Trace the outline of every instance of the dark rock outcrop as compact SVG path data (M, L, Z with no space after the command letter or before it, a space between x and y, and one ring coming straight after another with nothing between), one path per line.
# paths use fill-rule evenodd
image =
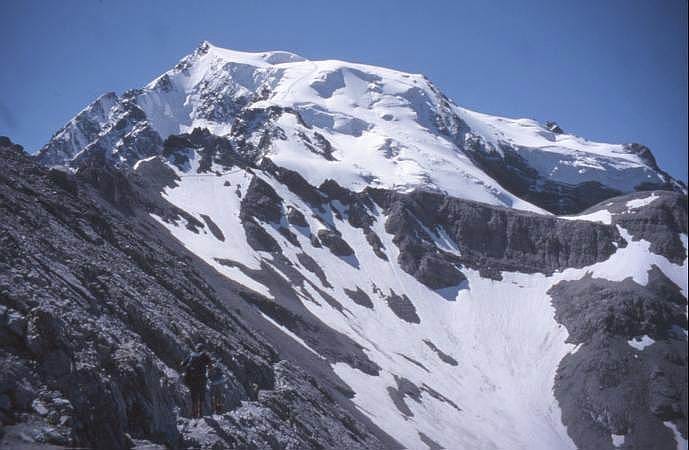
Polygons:
M448 286L463 279L451 269L459 263L480 270L484 276L499 277L499 271L516 271L530 273L548 273L568 267L583 267L606 259L625 244L614 227L592 222L577 222L503 208L417 190L410 194L401 194L382 190L368 189L368 194L385 209L388 216L385 230L395 236L394 241L400 249L399 262L404 270L418 277L424 274L418 272L424 258L433 258L431 275L441 270L448 272ZM439 251L427 231L441 226L460 249L460 256ZM439 281L425 279L434 286L441 285Z
M272 187L258 176L254 176L251 181L244 196L241 203L240 218L244 219L248 217L253 217L265 222L279 223L282 216L282 199L275 191Z
M288 207L287 220L291 225L302 227L304 228L308 227L308 224L303 213L297 209L292 207Z
M229 139L212 134L207 128L195 128L191 133L171 135L164 141L161 156L169 161L181 170L186 171L190 166L190 159L193 155L199 159L197 173L209 173L214 163L226 169L236 166L245 166L243 155L238 154Z
M412 302L405 294L399 295L392 290L385 298L386 301L391 310L401 319L414 324L419 324L421 321Z
M353 255L354 251L351 247L341 236L337 231L326 229L320 229L317 234L318 238L322 244L326 247L335 255L344 257Z
M344 289L345 293L357 304L366 308L373 309L373 304L370 298L366 293L366 292L362 290L357 286L356 290Z
M678 288L655 267L650 270L648 286L641 286L629 278L619 283L587 276L579 280L560 282L549 291L556 311L555 319L568 328L570 342L580 345L576 351L567 355L561 362L556 377L554 391L562 409L563 421L571 438L581 448L612 448L611 434L625 435L625 446L632 448L657 449L676 448L673 432L662 422L671 421L685 437L687 433L687 404L686 299ZM644 335L650 344L640 350L631 346L628 342Z
M314 209L321 210L321 205L324 201L323 197L319 190L307 182L299 173L276 165L268 158L264 157L260 162L258 167L263 170L271 174L279 181L285 185L290 191L298 196Z
M565 132L559 125L557 122L551 121L546 121L545 126L548 130L556 134L564 134Z
M456 359L439 349L432 341L428 340L422 341L432 350L435 352L442 361L452 366L458 366L458 363Z
M612 224L621 226L632 235L634 240L643 239L651 243L650 250L654 253L664 256L674 263L682 264L687 256L680 235L688 233L687 216L688 218L687 196L675 192L661 191L636 193L616 198L598 205L585 212L588 213L603 209L610 212L612 216ZM641 200L650 201L642 207L635 208L627 206L628 201Z

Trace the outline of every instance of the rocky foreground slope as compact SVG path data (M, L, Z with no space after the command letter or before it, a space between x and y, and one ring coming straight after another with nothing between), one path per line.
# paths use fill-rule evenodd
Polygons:
M75 176L41 167L5 138L0 141L0 207L2 211L0 250L0 418L5 433L16 437L13 426L38 442L99 448L123 449L145 439L171 448L222 448L273 448L384 448L385 436L345 405L349 390L334 379L313 377L318 373L281 358L267 338L251 327L248 315L257 315L242 298L243 291L216 273L170 238L142 209L144 200L122 175L103 166L92 166ZM206 342L231 379L225 397L228 414L201 422L183 419L189 408L188 393L180 382L176 368L195 342Z
M143 89L102 96L65 125L35 157L29 157L7 139L0 140L0 256L1 354L0 407L5 442L19 443L27 434L40 441L106 448L210 448L611 449L674 449L687 443L687 187L661 170L645 146L594 143L565 133L559 126L483 115L456 106L423 76L338 61L310 61L287 52L240 53L205 44ZM179 383L178 362L196 341L206 341L230 377L224 414L189 421L187 390Z

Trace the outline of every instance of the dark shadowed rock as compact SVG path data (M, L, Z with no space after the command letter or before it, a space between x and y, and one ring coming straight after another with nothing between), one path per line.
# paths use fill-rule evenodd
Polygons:
M74 195L78 194L78 189L77 185L72 177L66 171L55 168L50 168L48 174L49 179L66 191Z
M97 190L113 205L127 212L131 213L133 205L137 201L136 196L122 172L121 172L107 162L102 155L95 154L90 158L81 161L76 172L76 177L89 184Z
M387 388L390 397L397 408L402 414L408 417L412 417L415 416L405 402L405 398L409 398L420 404L421 402L421 390L414 383L403 377L394 375L396 386Z
M301 245L298 240L297 236L289 229L283 226L281 226L277 228L277 230L290 244L296 247L301 247Z
M274 253L281 253L281 247L273 237L259 224L252 218L242 221L242 223L246 235L247 242L253 250L264 251Z
M354 251L347 242L343 240L338 232L327 229L320 229L317 234L319 241L332 252L335 256L349 256L354 255Z
M615 227L592 222L578 222L513 210L445 196L428 192L416 191L407 195L372 189L366 192L387 211L386 231L395 236L393 240L400 249L399 262L403 269L415 276L422 260L427 255L432 255L446 265L462 264L482 271L482 276L498 277L501 270L534 273L548 273L568 267L583 267L606 259L624 244ZM440 253L422 224L429 230L440 225L461 251L461 256Z
M288 207L287 220L291 225L307 228L308 224L303 213L297 209L293 207Z
M379 236L372 230L368 229L365 233L366 239L376 255L384 261L388 261L388 258L385 252L385 248L381 241Z
M404 294L400 296L393 291L391 291L389 295L384 298L390 308L398 317L407 322L416 324L420 324L420 319L417 314L414 306L410 299Z
M348 297L349 297L357 304L366 308L373 309L373 304L370 298L366 293L366 292L362 290L357 286L356 290L352 290L345 288L344 291Z
M276 166L269 158L263 158L260 163L259 167L269 173L273 174L277 180L284 184L290 191L298 196L312 207L319 210L324 200L320 192L315 187L310 184L297 172L281 167Z
M418 432L420 439L427 445L429 450L441 450L446 448L442 446L425 434L421 432Z
M550 131L556 134L563 134L565 133L563 129L556 122L552 121L546 121L545 123L545 127Z
M332 286L328 281L325 273L318 263L312 258L308 255L301 252L297 254L297 258L300 264L305 268L316 275L319 279L322 285L325 287L331 288Z
M679 234L687 234L687 219L688 215L687 196L675 192L659 191L648 193L637 193L619 198L598 207L607 209L613 213L613 224L621 226L631 234L635 240L644 239L651 243L650 251L664 256L676 264L682 264L687 256ZM650 196L656 197L653 201L641 208L627 208L627 202L632 200L646 198Z
M458 285L462 282L466 280L466 277L451 263L435 255L429 254L425 254L421 259L417 269L415 270L414 275L420 282L434 289L439 289Z
M453 366L457 366L458 364L457 360L452 357L438 348L432 341L428 340L422 341L432 350L436 353L441 360L446 363Z
M264 181L258 176L254 176L251 181L241 202L240 218L244 220L249 217L253 217L265 222L279 223L282 215L282 199L269 184Z
M445 396L429 386L425 383L423 383L420 388L423 392L434 398L436 400L447 404L453 408L458 411L462 411L462 409L454 402Z
M200 215L215 238L221 241L225 241L225 237L221 230L209 216L202 214Z

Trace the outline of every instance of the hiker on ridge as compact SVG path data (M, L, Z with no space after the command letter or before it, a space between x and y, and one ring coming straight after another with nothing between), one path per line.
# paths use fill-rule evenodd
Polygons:
M190 354L186 357L182 363L183 375L184 382L191 392L192 406L192 418L200 418L202 415L202 409L205 398L206 385L207 379L207 369L212 363L211 357L204 349L203 344L198 343Z
M224 391L226 387L227 381L221 367L218 363L214 363L210 368L208 372L210 387L211 407L214 414L221 414L222 412L224 401Z

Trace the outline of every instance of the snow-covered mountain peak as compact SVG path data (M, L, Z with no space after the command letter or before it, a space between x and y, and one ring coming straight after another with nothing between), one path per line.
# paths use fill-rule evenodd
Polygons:
M311 61L292 53L277 51L253 53L224 49L204 41L195 51L142 89L128 92L122 99L103 97L86 109L94 112L75 117L41 150L39 158L47 164L69 163L94 151L105 152L117 164L131 165L162 150L162 142L169 136L203 128L231 140L238 151L258 158L267 155L277 164L300 173L314 186L330 178L357 192L368 186L390 188L405 191L421 188L486 203L535 211L576 212L613 195L651 188L684 189L641 153L627 146L597 143L550 129L532 120L503 118L477 113L457 106L424 76L384 68L335 60Z

